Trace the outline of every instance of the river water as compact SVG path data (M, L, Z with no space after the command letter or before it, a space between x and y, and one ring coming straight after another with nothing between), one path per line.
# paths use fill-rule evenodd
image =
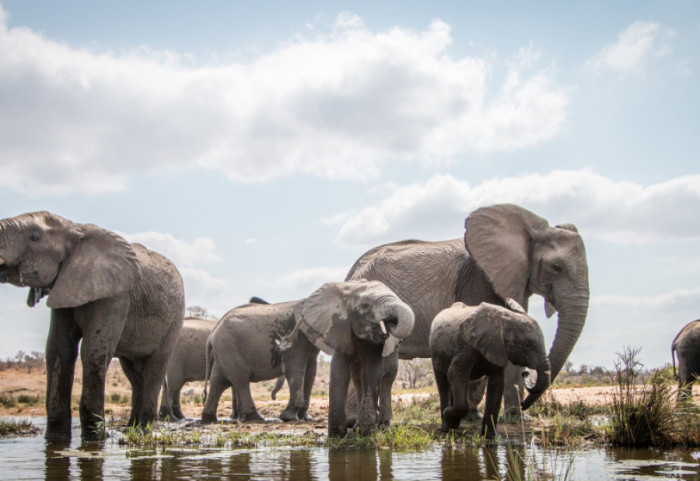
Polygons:
M0 480L120 480L129 479L140 480L161 479L165 480L220 479L247 480L330 480L334 481L367 480L474 480L489 479L658 480L664 479L700 481L700 449L623 449L601 448L573 451L544 451L531 447L499 445L494 447L435 446L419 452L397 452L389 449L267 448L248 449L208 448L137 450L119 445L113 438L97 443L81 443L79 429L75 422L72 442L64 445L47 444L41 435L0 440Z

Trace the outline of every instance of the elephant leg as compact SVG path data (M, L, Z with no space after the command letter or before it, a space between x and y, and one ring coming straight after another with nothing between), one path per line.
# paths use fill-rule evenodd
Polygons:
M130 417L127 425L132 427L137 425L137 408L135 407L141 405L141 397L143 392L141 371L142 367L140 361L134 361L124 358L119 358L122 369L130 383L132 389L131 410Z
M436 367L434 369L434 373L440 401L440 409L441 421L443 421L442 431L446 431L447 429L444 423L444 413L447 408L451 406L451 391L449 382L445 373ZM435 367L435 362L432 363Z
M503 373L492 373L488 378L486 398L484 414L481 432L488 439L493 439L495 436L497 422L504 390L504 377Z
M506 366L504 376L505 375L503 400L504 408L504 418L510 422L519 422L521 415L520 404L523 398L524 382L522 375L522 368L513 364L509 361Z
M298 414L303 404L303 394L304 380L300 373L291 374L286 372L288 387L289 387L290 395L288 403L284 411L280 415L280 419L286 422L299 420Z
M448 406L444 409L442 419L443 420L441 429L445 431L458 428L462 419L467 413L469 409L468 394L468 376L471 371L471 367L465 368L459 364L453 361L448 369L446 377L450 388L449 392L451 399Z
M229 387L230 383L224 374L217 361L215 359L211 371L211 376L209 380L209 391L203 408L202 417L202 423L212 423L217 421L217 409L219 400L223 391ZM235 391L234 393L234 405L235 403Z
M484 376L478 379L469 381L468 386L468 398L469 408L467 413L464 418L467 421L477 421L483 419L478 409L478 406L483 398L486 390L487 378Z
M234 392L234 396L238 412L239 420L249 422L257 422L264 421L264 419L257 410L252 396L248 379L242 378L238 378L233 380L232 381L232 388Z
M181 387L173 391L172 396L172 411L175 418L179 420L187 418L182 411L181 404Z
M364 350L361 369L361 388L360 411L358 421L359 430L361 435L367 435L378 425L378 404L379 388L382 378L383 364L381 354L381 350L383 346L371 344Z
M393 415L391 399L391 392L393 384L398 372L398 350L394 350L396 351L388 357L382 359L382 375L379 390L379 412L378 425L381 427L388 427L393 419Z
M69 441L71 437L71 392L73 384L75 364L78 353L78 345L81 335L80 331L73 321L70 315L70 310L52 310L50 327L46 345L47 394L46 399L47 425L45 437L47 441Z
M310 404L310 399L317 371L317 352L308 358L304 379L303 402L302 406L299 410L298 414L298 418L302 420L313 421L312 417L308 412Z
M348 389L350 381L350 360L348 356L338 351L333 354L331 361L330 374L329 399L328 432L328 437L345 437L347 433L345 406L348 394Z
M171 420L175 419L173 411L173 404L171 396L170 398L169 385L168 381L167 376L163 381L161 389L161 401L159 411L159 419L164 420L170 419Z

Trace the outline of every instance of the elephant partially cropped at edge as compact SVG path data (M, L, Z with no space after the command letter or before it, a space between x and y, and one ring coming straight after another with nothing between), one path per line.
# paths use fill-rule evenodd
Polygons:
M143 426L156 420L158 396L168 362L182 325L184 310L184 292L182 278L175 267L168 259L137 244L131 244L118 235L94 225L75 223L48 212L36 212L0 220L0 282L29 288L28 306L32 307L48 294L47 305L52 311L46 347L47 390L46 397L47 423L45 438L50 441L65 441L71 438L71 393L79 344L83 368L82 391L79 408L83 439L100 437L105 433L97 427L104 418L105 376L112 357L118 357L132 388L132 407L129 424Z
M411 333L414 323L414 316L409 306L396 296L393 292L379 281L357 281L327 283L315 291L305 302L294 332L300 331L319 348L328 354L332 354L329 391L328 436L342 437L347 434L347 428L345 411L348 387L351 379L359 395L359 415L357 421L360 434L366 434L379 425L388 425L392 418L391 401L391 383L383 383L381 378L389 373L395 377L398 366L397 344ZM388 388L388 392L381 392L383 403L379 403L380 388Z
M379 246L362 255L351 268L346 279L371 279L381 281L410 306L415 315L415 326L412 333L399 345L400 358L430 357L429 336L431 323L437 313L459 301L471 306L486 302L504 306L506 298L512 298L527 310L529 297L533 294L544 296L547 316L559 311L557 331L549 353L553 381L566 361L581 333L585 322L589 301L588 268L583 240L574 226L567 224L551 227L546 220L519 206L511 204L501 204L477 209L466 218L464 239L433 242L411 240ZM517 369L509 368L506 374L507 384L505 399L506 408L518 407L520 393L510 386L523 382Z
M675 366L675 358L676 354L678 358L678 375L679 379L678 400L693 400L692 387L695 380L700 378L700 320L695 320L684 326L675 337L672 343L671 350L674 375L676 375Z

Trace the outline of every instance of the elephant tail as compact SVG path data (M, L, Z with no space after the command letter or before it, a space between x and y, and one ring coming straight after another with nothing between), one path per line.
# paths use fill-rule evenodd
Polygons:
M676 374L675 353L676 348L675 347L675 342L674 342L671 347L672 362L673 370L673 374L675 380Z
M208 393L208 381L210 376L213 360L211 357L211 344L208 339L206 344L205 351L205 381L203 393L203 401L207 402L206 401Z

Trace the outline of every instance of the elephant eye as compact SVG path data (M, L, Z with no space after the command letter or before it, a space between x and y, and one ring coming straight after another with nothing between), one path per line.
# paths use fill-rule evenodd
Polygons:
M551 266L552 270L556 273L558 273L562 271L562 269L559 265L555 264L552 264Z
M29 238L31 241L36 242L40 240L41 238L41 236L40 235L36 233L32 233Z

